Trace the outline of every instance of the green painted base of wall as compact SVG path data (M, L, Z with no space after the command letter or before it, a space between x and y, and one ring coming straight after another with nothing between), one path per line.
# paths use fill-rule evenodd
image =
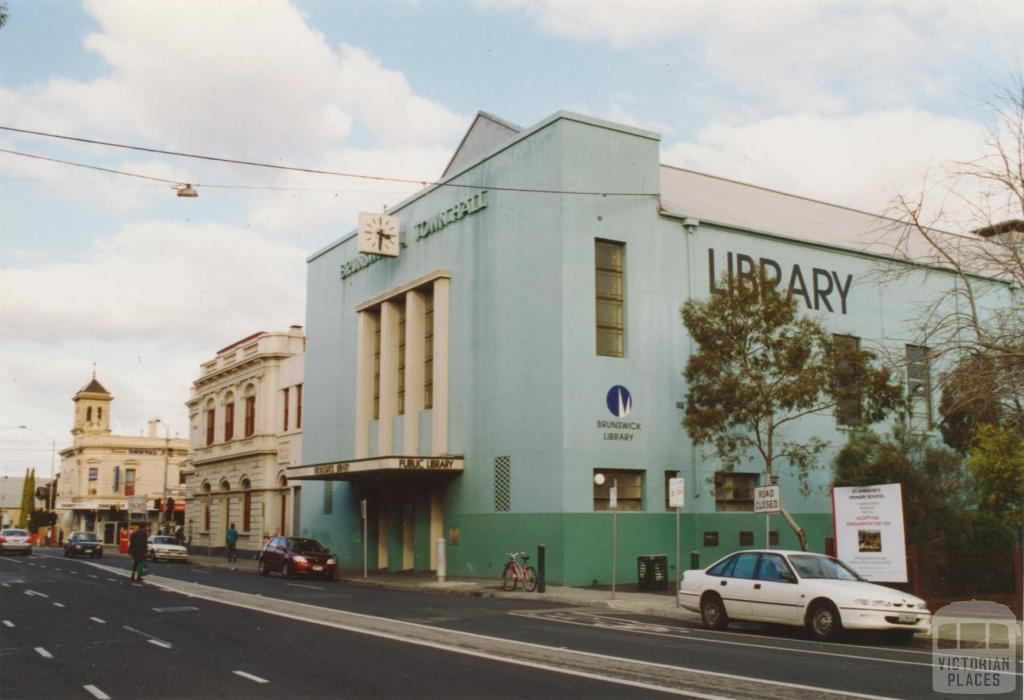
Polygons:
M460 528L459 544L448 544L448 576L499 579L507 560L506 551L526 551L535 564L538 544L546 546L546 581L552 585L607 585L611 584L612 512L576 514L461 514L446 526ZM682 570L690 569L691 552L698 552L702 568L728 553L743 548L739 545L740 531L751 531L754 535L753 547L765 547L765 516L748 513L720 513L716 514L681 514L679 521ZM676 516L672 513L620 513L614 517L616 530L616 582L624 584L637 583L636 557L646 555L668 555L670 580L676 579ZM829 513L793 514L807 534L810 550L823 553L826 538L832 536L832 519ZM780 516L771 516L771 530L779 532L778 549L799 549L797 537ZM704 532L718 532L718 546L704 546Z

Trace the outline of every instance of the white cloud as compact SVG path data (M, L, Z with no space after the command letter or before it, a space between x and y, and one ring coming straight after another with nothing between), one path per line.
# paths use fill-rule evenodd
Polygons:
M8 267L0 269L0 321L8 341L64 341L93 337L106 341L162 338L213 349L224 341L262 329L285 328L292 323L301 323L304 315L305 250L267 240L250 231L213 224L181 224L155 221L131 224L113 237L96 241L86 259L79 262L50 262L31 268Z
M909 109L871 112L855 116L833 117L808 114L793 114L741 125L716 124L701 130L693 142L676 143L662 151L663 162L717 175L874 212L882 211L896 192L912 196L921 190L929 170L940 168L947 161L970 158L982 151L983 136L977 124Z

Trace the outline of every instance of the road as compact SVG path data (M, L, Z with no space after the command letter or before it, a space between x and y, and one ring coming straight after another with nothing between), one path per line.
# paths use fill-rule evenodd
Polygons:
M458 596L259 576L248 566L236 571L173 563L155 563L146 585L132 584L127 576L128 559L114 555L100 560L65 559L45 550L30 557L0 557L0 698L93 697L97 698L242 697L511 697L515 696L608 698L680 695L692 697L819 697L851 695L906 698L931 697L931 655L925 648L893 648L879 643L823 644L804 640L797 633L759 628L715 633L681 622L618 613L605 609L571 608L517 599Z

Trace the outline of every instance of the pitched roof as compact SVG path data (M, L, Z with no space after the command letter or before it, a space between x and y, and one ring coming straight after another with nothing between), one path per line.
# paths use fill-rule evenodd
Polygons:
M453 155L441 177L443 179L480 159L482 156L510 140L522 132L522 128L518 126L505 121L494 115L485 112L479 111Z
M89 393L110 394L98 381L94 375L91 380L87 385L80 389L78 393Z

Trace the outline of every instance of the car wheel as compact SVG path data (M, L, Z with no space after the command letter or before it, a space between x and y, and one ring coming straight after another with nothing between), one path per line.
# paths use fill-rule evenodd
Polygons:
M807 626L812 637L817 640L828 641L836 639L842 631L841 619L838 611L832 603L825 601L813 605L808 615Z
M264 560L260 560L258 564L258 571L261 576L266 576L270 573Z
M701 619L704 627L713 630L723 630L729 625L729 620L722 600L716 595L709 595L704 597L701 603Z

